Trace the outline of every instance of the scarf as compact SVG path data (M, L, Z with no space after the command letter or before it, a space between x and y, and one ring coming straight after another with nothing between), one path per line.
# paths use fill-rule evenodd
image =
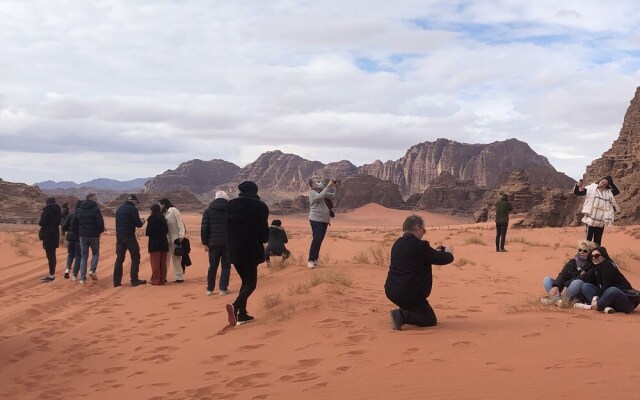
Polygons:
M577 268L579 271L583 269L587 265L588 261L588 257L585 255L583 259L580 254L576 254L575 259L577 267Z

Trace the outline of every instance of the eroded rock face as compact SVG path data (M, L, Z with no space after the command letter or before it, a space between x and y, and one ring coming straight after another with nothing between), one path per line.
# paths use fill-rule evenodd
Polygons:
M336 207L342 210L358 208L370 203L376 203L389 208L404 208L404 202L400 193L398 185L367 175L357 175L346 178L341 182L337 200Z
M545 197L541 203L533 207L527 214L523 220L514 226L519 226L532 228L543 227L556 227L578 225L583 215L576 210L577 206L582 204L582 198L579 198L570 191L557 189L548 189Z
M546 197L550 192L549 188L539 186L531 182L528 174L524 170L516 169L509 173L506 177L501 179L502 183L495 189L486 193L484 200L488 210L487 219L491 220L495 219L495 204L503 194L507 194L510 202L513 208L512 214L527 213L537 205L541 204Z
M587 168L584 177L586 184L597 181L606 175L611 175L621 192L616 198L622 212L616 214L616 219L621 223L628 223L640 221L640 87L638 87L634 97L631 101L624 118L623 124L618 137L613 143L610 149L605 152L602 157L593 161Z
M416 204L414 208L425 210L432 212L453 215L464 215L469 216L473 214L482 204L483 197L486 189L477 186L473 181L456 179L450 172L443 172L437 177L436 177L422 194Z
M375 176L398 184L403 195L424 191L433 180L443 172L447 172L458 180L471 180L479 187L495 187L501 174L517 168L527 171L533 184L550 187L571 187L573 180L553 168L546 158L535 153L526 143L513 139L485 144L466 144L444 139L438 139L434 142L425 142L411 147L402 159L395 161L388 161L384 163L378 160L371 164L366 164L359 168L359 173Z
M215 160L205 161L195 159L181 164L174 170L168 170L145 183L145 192L153 194L157 194L177 190L184 190L197 195L208 191L217 186L231 181L236 174L241 169L237 165L223 160Z
M16 218L29 219L29 222L38 222L43 207L45 206L46 198L51 197L37 187L21 183L8 182L0 179L0 220L9 222ZM71 212L75 209L76 197L60 195L62 196L52 196L56 198L56 202L61 206L67 201L70 205Z

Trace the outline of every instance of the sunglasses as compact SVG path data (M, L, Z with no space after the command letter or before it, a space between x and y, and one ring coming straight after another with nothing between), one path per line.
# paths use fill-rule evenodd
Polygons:
M578 249L578 252L581 253L587 253L590 251L586 249Z
M598 259L602 256L600 254L596 253L597 254L592 254L592 258L594 259Z

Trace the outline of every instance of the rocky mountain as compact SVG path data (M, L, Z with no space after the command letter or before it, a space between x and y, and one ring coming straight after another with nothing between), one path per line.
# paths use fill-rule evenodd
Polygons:
M41 211L45 204L46 198L51 197L41 190L38 186L19 183L8 182L0 179L0 221L14 221L17 219L26 219L33 223L37 223L39 219ZM66 202L70 202L72 211L77 198L70 196L60 196L56 198L57 203L61 205Z
M108 202L120 196L124 192L105 189L99 189L92 187L83 187L78 188L58 189L42 189L48 196L59 197L71 197L81 199L85 199L89 193L95 193L101 203ZM140 187L130 192L137 192L143 189Z
M472 144L460 143L446 139L438 139L434 142L425 142L412 146L400 160L383 162L378 160L371 164L365 164L359 168L359 173L375 176L398 184L403 195L423 192L435 178L443 172L448 172L455 178L461 180L472 180L477 186L491 188L497 186L501 174L517 168L527 172L532 184L549 187L566 188L573 184L573 179L556 171L546 158L535 153L527 144L516 139L512 139L485 144Z
M419 198L410 199L409 203L414 205L415 208L425 210L432 212L454 215L470 215L483 204L483 197L487 189L476 185L474 181L457 179L450 172L444 171L441 174L431 181L430 185L427 187Z
M612 176L621 193L615 198L621 208L621 212L615 216L622 224L640 220L640 87L638 87L624 117L623 124L618 137L613 143L610 149L605 152L600 158L593 161L587 168L584 177L585 183L595 182L608 175ZM577 207L581 207L581 201Z
M398 185L369 175L357 175L349 177L341 181L336 204L336 208L343 210L357 208L370 203L376 203L389 208L404 208L404 202L400 193Z
M126 181L121 181L104 178L99 178L78 184L71 181L63 181L57 182L49 180L47 181L36 183L37 186L46 191L51 191L59 189L75 189L88 188L88 190L102 189L103 190L111 190L116 192L131 191L138 191L142 189L145 183L149 178L138 178Z
M184 212L194 212L199 213L203 211L207 205L198 200L194 195L189 192L182 190L177 190L159 194L143 193L126 193L120 194L117 198L105 203L102 209L103 215L108 216L115 216L115 212L126 200L129 194L135 194L138 198L139 203L137 207L141 216L146 218L150 213L150 208L152 204L157 204L159 199L166 198L170 200L179 211Z
M222 160L216 159L208 161L204 161L197 159L181 163L175 170L168 170L146 182L144 186L144 191L153 194L159 194L177 190L182 190L187 191L196 195L208 192L214 187L229 182L240 171L240 167L232 163Z

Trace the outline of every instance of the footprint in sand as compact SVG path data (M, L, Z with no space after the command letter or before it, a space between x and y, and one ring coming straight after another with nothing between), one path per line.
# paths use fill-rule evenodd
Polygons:
M341 372L345 372L352 368L351 366L339 366L341 367L337 367L336 370Z
M419 351L419 348L410 348L406 349L404 353L407 354L415 353L415 352Z
M468 341L460 341L452 343L452 346L456 347L461 346L467 346L472 344L472 342Z
M272 331L267 331L264 336L265 339L271 338L283 332L282 330L270 330Z
M125 367L111 367L103 370L103 373L108 374L110 374L118 372L123 370L127 368Z
M247 345L237 348L238 351L243 351L254 350L262 347L266 345L264 344L256 344L254 345Z
M325 360L321 358L317 358L319 359L305 359L299 360L297 361L299 365L300 365L303 367L311 367L316 365Z
M143 361L149 361L157 363L155 364L160 364L168 362L172 360L172 358L166 355L159 354L143 359Z
M450 315L446 317L449 319L461 319L468 318L467 316L461 315Z
M155 339L160 340L165 340L170 339L178 335L175 333L169 333L167 334L155 336Z
M535 332L533 333L531 333L523 335L524 338L533 337L537 337L541 335L541 333Z

